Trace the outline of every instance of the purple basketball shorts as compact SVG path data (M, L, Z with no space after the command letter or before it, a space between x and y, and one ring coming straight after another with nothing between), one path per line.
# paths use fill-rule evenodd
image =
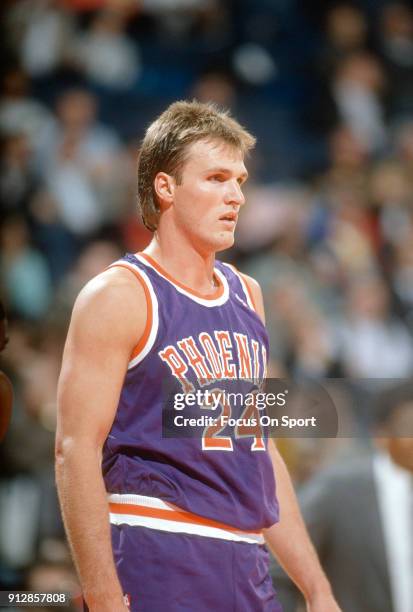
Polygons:
M128 597L132 612L282 612L282 608L276 597L268 571L269 555L265 546L179 533L173 533L137 526L122 525L118 526L112 525L112 542L116 567L124 592Z

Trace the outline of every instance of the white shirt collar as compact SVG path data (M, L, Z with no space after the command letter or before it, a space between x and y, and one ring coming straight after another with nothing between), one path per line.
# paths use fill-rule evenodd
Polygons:
M386 553L394 607L394 612L413 612L413 481L411 473L395 464L387 453L381 451L376 453L373 459L373 470L376 487Z

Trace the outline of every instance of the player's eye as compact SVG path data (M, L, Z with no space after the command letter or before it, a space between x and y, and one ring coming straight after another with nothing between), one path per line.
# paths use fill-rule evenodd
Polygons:
M210 177L210 180L218 182L224 182L225 180L225 176L221 174L215 174Z

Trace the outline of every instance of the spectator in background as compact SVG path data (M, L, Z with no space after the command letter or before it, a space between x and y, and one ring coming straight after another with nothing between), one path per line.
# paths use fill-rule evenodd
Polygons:
M115 132L97 122L97 102L94 96L86 91L78 89L65 91L57 101L58 122L54 130L40 144L40 171L51 193L55 197L60 217L67 228L76 235L83 237L93 234L114 214L113 208L116 204L112 199L114 194L113 183L117 181L118 157L120 150L120 142Z
M321 252L328 253L331 265L335 266L339 274L345 278L349 275L375 269L377 248L376 221L369 197L368 182L367 178L370 160L367 150L358 137L348 127L341 125L332 132L329 139L330 166L315 182L316 190L313 197L312 219L309 225L308 238L313 252L317 253ZM340 287L341 294L344 287Z
M7 300L11 312L24 319L41 320L46 314L52 298L52 289L49 271L46 260L39 251L30 244L30 240L27 223L22 216L12 215L3 222L0 228L0 245L1 249L0 262L0 277L6 292Z
M162 34L168 38L183 36L184 37L189 33L199 17L210 12L220 11L217 8L218 3L214 0L175 0L172 2L169 0L143 0L142 4L145 12L150 15L156 16Z
M360 142L369 154L381 154L388 143L384 98L386 86L386 74L379 58L369 52L363 50L350 53L337 60L331 75L321 83L310 107L312 113L304 112L308 122L319 132L323 131L327 136L338 125L346 126Z
M129 38L125 30L127 23L127 14L114 7L110 9L105 9L97 13L92 19L88 30L84 33L78 35L73 51L74 59L82 72L91 82L114 90L121 91L131 89L138 81L142 69L137 42Z
M376 153L382 151L387 141L384 110L382 96L385 84L385 74L379 61L372 55L365 52L357 52L339 62L333 78L331 92L340 120L351 129L355 136L359 138L368 151Z
M76 261L80 249L79 241L76 236L64 225L64 220L60 214L58 203L51 193L44 188L40 188L31 199L29 212L30 216L30 225L33 241L43 254L47 261L52 281L55 288L59 286L60 282L65 276Z
M411 6L404 2L391 2L385 4L381 13L379 37L379 52L387 72L391 94L390 99L390 118L406 115L410 115L413 111L413 11Z
M320 46L316 51L313 63L314 78L316 85L314 94L309 98L309 102L303 110L304 116L310 127L318 133L322 132L327 136L336 126L338 122L338 114L331 88L331 84L338 65L350 56L357 53L363 53L369 49L369 23L361 7L348 2L338 2L326 8L323 18L323 36Z
M61 322L50 317L45 323L33 325L16 320L10 323L10 343L4 359L4 365L12 380L15 391L13 415L8 434L1 446L0 475L0 581L2 564L18 573L23 572L33 563L47 541L63 538L63 529L55 491L53 465L55 420L56 416L56 392L58 372L63 347L65 331Z
M335 179L351 180L359 177L368 170L370 160L367 148L356 134L346 125L340 123L330 134L328 140L329 165L321 181L323 186L328 187L330 182L334 189Z
M372 204L376 207L378 214L379 228L381 241L390 245L395 245L408 234L411 223L411 207L413 203L412 190L412 180L408 168L398 160L394 159L377 163L372 166L369 175L369 193Z
M300 499L304 518L340 606L345 612L410 612L413 599L412 560L413 550L413 516L411 510L413 503L412 477L413 473L413 388L411 383L405 383L385 393L374 410L377 414L374 449L372 453L359 453L350 461L337 463L314 477L303 489ZM280 568L274 562L272 573L277 585L284 612L296 612L298 595Z
M330 77L337 62L353 53L366 50L368 46L368 23L366 17L361 8L352 4L345 2L341 2L328 9L325 19L325 42L319 53L319 72L326 78Z
M346 315L339 330L339 337L340 351L345 373L349 376L367 378L400 378L409 377L413 369L413 350L411 338L405 325L391 312L390 296L388 288L381 279L373 276L362 276L356 278L350 285L348 294Z
M395 142L395 154L401 161L405 163L410 172L413 170L413 114L408 118L400 121L395 130L394 138Z
M4 135L13 134L24 134L28 137L30 146L37 151L36 147L40 138L42 138L53 129L54 121L53 115L50 112L41 102L29 96L30 86L30 82L25 72L21 69L17 67L7 68L2 80L2 88L0 102L0 130Z
M59 0L23 0L13 5L7 17L8 33L16 53L20 60L22 66L29 76L34 78L44 76L54 72L65 60L73 32L74 25L70 13L64 9L63 3Z
M374 217L370 208L365 180L359 176L347 181L342 177L337 177L335 184L330 186L328 195L329 199L326 203L330 208L327 214L325 241L331 252L338 262L343 273L347 277L357 274L363 274L375 271L377 266L376 257L376 240L374 221Z
M272 309L268 319L273 336L277 343L274 355L279 357L286 366L290 375L295 378L313 378L317 379L336 374L335 369L335 345L331 322L325 317L322 309L316 300L317 293L311 285L311 277L302 277L291 275L280 276L274 284L274 289L272 293ZM313 274L312 279L315 285L318 281ZM306 304L306 308L302 308L302 303Z
M92 170L101 175L109 170L114 157L118 153L120 145L119 138L114 130L98 122L98 103L96 97L83 88L65 90L57 99L56 110L58 121L52 134L41 140L42 148L40 152L44 163L50 162L58 152L60 146L67 139L74 142L75 146L76 160L79 164L84 163L90 164Z
M0 146L0 210L3 214L6 212L16 212L27 216L31 199L35 193L38 182L33 169L32 158L32 149L27 135L19 132L13 134L5 135L1 141Z
M401 301L402 311L406 317L406 321L412 334L413 330L413 251L412 247L413 241L413 223L410 221L407 231L403 235L395 247L394 252L394 258L391 279L393 289L397 297Z
M208 71L199 78L195 83L192 90L192 96L201 102L214 102L220 106L227 108L233 108L236 100L236 90L231 75L224 72L216 71Z

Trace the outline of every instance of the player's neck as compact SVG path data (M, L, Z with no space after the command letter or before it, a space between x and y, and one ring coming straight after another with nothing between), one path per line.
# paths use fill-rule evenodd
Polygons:
M214 279L214 272L215 253L203 255L188 245L181 244L178 249L177 246L167 239L162 239L156 234L144 252L151 257L176 280L190 288L206 295L215 291L216 287Z

